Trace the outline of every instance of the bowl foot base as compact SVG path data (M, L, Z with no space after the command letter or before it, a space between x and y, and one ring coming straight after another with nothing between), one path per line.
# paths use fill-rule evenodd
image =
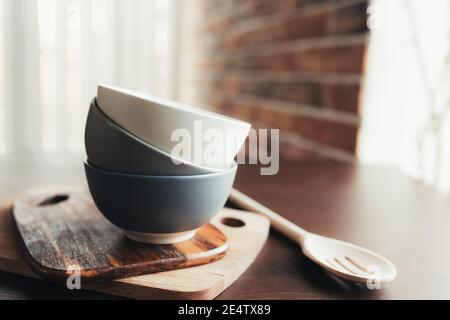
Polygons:
M130 239L134 241L150 244L173 244L189 240L195 235L196 230L192 230L184 232L174 233L144 233L124 230L125 235Z

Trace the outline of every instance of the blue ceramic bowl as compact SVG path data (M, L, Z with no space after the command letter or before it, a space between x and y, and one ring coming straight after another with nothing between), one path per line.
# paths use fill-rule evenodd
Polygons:
M87 160L84 164L89 189L95 203L100 211L111 223L124 230L126 235L133 240L150 243L173 243L187 240L195 234L195 230L207 223L217 214L224 205L230 193L235 177L237 169L236 163L228 169L213 173L200 175L176 176L137 175L104 170L94 166Z

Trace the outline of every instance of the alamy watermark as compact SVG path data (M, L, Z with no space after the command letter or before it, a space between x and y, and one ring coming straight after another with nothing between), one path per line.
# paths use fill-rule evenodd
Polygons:
M237 164L261 164L260 175L274 175L278 173L279 169L279 129L251 129L248 134L248 144L244 143L247 136L246 131L237 129L203 129L203 123L195 120L193 133L183 128L175 129L171 135L171 141L176 143L171 150L171 156L174 164L179 165L184 162L204 165L214 167L222 167L229 166L233 161L238 150L243 146L241 150L237 155Z
M69 290L75 290L73 289L80 290L81 288L81 276L80 272L81 268L79 265L71 265L67 267L67 272L69 275L66 281L66 285Z

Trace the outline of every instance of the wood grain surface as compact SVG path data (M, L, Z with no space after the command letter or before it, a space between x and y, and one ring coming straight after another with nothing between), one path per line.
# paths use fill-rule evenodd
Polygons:
M267 239L270 225L267 219L259 215L247 212L224 208L211 222L212 226L220 230L227 238L228 249L223 258L207 264L186 268L149 274L114 280L105 279L96 281L82 281L82 288L104 293L137 299L213 299L241 276L258 255ZM12 212L12 199L4 200L0 207L0 270L30 277L41 278L33 270L25 260L21 246L21 239L16 227Z
M321 268L301 254L299 247L276 232L272 232L264 248L245 273L216 298L219 299L450 299L450 255L443 253L450 242L450 196L442 193L411 178L395 168L375 166L352 166L326 162L314 163L304 162L300 163L280 162L280 172L274 176L261 176L258 165L240 165L235 184L236 188L289 219L312 232L355 243L381 253L398 266L398 276L395 281L382 286L381 290L368 290L367 287L345 283L330 276ZM65 161L59 165L46 161L0 162L0 198L42 185L79 185L85 183L81 157L71 162ZM64 286L15 275L8 272L0 272L0 299L110 299L116 297L87 290L69 290ZM4 259L5 254L16 252L15 248L5 244L11 239L11 233L0 232L0 268L21 272L20 268L27 267L20 259ZM164 274L182 273L190 269L209 268L217 264L227 263L235 252L232 236L219 222L217 226L228 236L229 249L225 257L213 263L193 268L164 272ZM248 241L241 241L239 247L246 246ZM151 274L151 279L161 274ZM0 220L0 231L4 221Z
M107 221L96 208L88 191L83 188L62 188L33 190L23 195L14 202L13 212L26 254L28 260L34 271L42 277L52 279L66 279L68 275L78 271L82 278L89 279L109 278L114 279L189 267L212 262L222 257L227 249L226 236L219 230L209 223L198 230L193 238L187 241L171 245L151 245L138 243L130 240L124 236L122 231Z

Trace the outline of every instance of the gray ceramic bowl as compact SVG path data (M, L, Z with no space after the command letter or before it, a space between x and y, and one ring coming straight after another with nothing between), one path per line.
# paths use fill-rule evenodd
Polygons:
M193 175L217 172L220 170L184 162L178 165L174 164L170 155L146 142L136 137L121 127L116 124L99 109L95 97L90 106L85 129L85 146L88 159L91 164L104 169L119 172L135 174L160 175Z
M90 192L97 207L111 223L124 230L127 236L134 240L151 243L173 243L183 241L193 236L196 229L205 224L215 216L225 204L231 190L237 170L237 163L233 164L231 168L215 173L201 175L181 176L165 176L137 175L113 172L100 169L85 161L85 170Z

